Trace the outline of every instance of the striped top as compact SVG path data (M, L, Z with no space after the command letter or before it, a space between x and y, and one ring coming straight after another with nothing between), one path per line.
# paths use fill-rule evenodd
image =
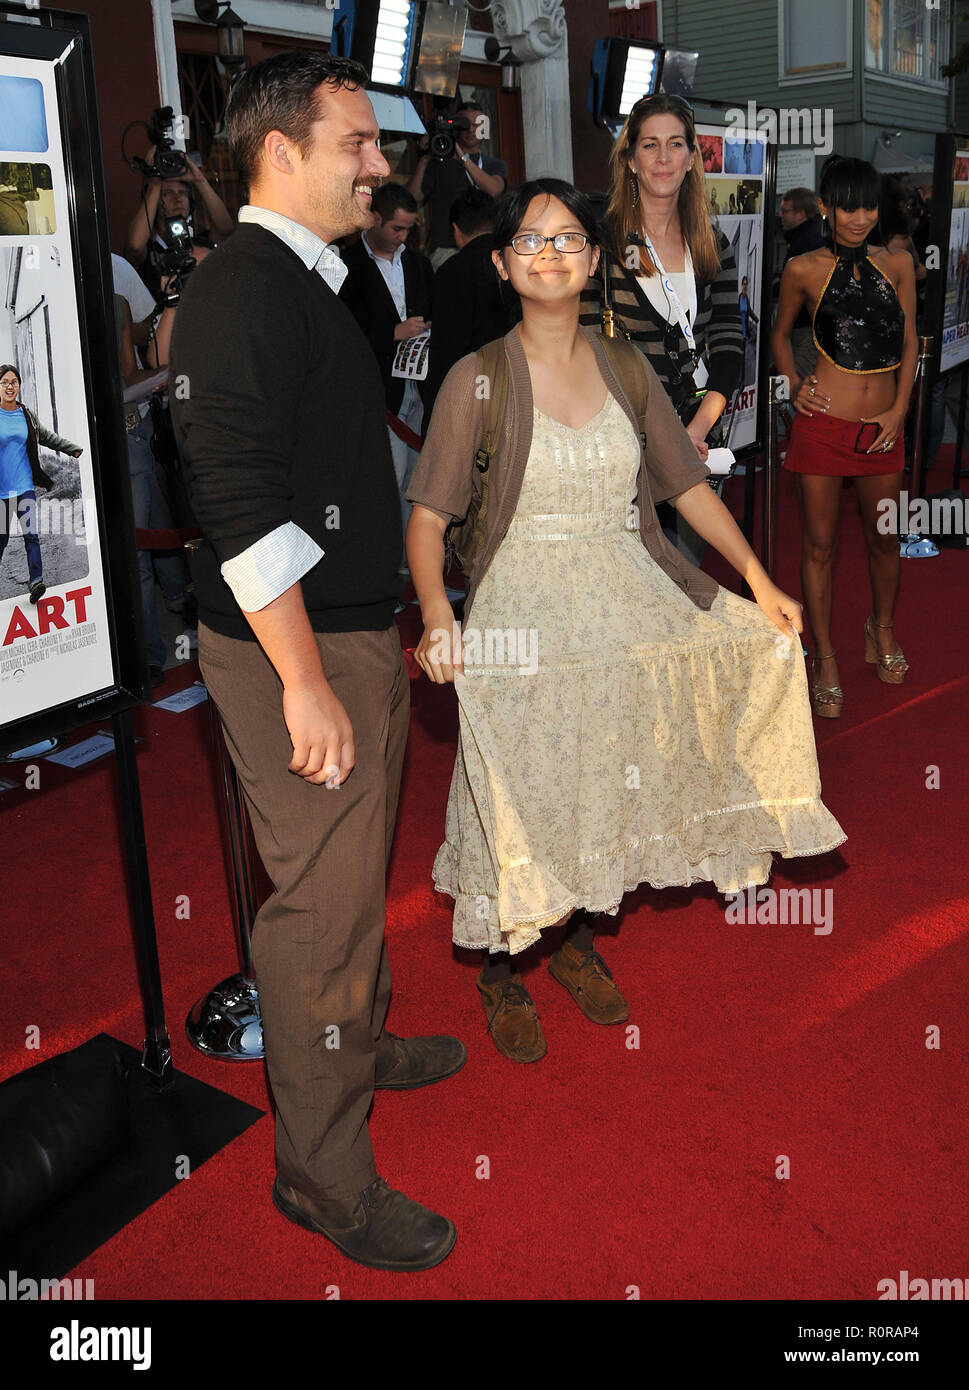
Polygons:
M729 401L740 382L743 365L743 340L740 323L738 275L734 255L728 240L721 231L720 236L721 271L711 282L697 283L697 314L692 326L698 350L702 353L709 372L707 389L719 392ZM680 370L686 374L690 372L689 348L679 323L668 324L646 297L634 274L610 253L608 259L612 307L618 324L645 355L669 394L674 374L664 343L664 338L678 358ZM582 295L581 324L595 329L601 328L602 289L601 268Z

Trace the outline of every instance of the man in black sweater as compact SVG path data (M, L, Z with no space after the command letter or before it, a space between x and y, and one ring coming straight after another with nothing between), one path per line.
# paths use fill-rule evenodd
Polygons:
M276 1109L276 1207L292 1221L326 1236L351 1258L378 1269L427 1269L445 1258L456 1240L453 1224L390 1188L377 1176L366 1123L374 1086L406 1090L451 1076L466 1060L463 1045L451 1038L401 1040L383 1029L391 987L384 945L385 884L408 721L409 687L393 617L402 534L378 371L365 339L337 293L346 269L328 242L370 224L371 191L388 172L360 66L314 53L287 53L266 60L244 74L230 95L226 124L236 166L251 188L237 231L197 269L182 296L172 352L173 419L194 508L205 538L195 566L200 664L245 791L258 847L276 890L255 919L253 947L267 1062Z

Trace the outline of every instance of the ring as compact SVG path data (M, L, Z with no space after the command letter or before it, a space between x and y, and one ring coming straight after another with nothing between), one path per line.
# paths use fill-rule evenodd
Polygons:
M809 393L812 397L816 395L816 391L814 387L810 387L812 388L809 388Z

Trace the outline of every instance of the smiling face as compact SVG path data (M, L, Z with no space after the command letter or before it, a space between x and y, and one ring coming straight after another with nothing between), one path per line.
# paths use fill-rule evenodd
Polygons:
M0 404L9 409L17 400L19 394L20 382L15 372L7 370L0 379Z
M510 282L522 299L553 303L577 297L585 287L599 260L599 248L588 245L578 253L557 251L551 241L546 243L543 250L538 253L519 255L511 245L492 253L492 258L501 278ZM515 235L533 232L551 238L562 231L587 235L582 223L559 199L545 194L532 200Z
M639 180L640 192L652 197L676 196L695 158L695 151L690 149L686 128L677 116L670 114L660 114L648 118L641 125L637 142L628 161L630 172Z
M302 149L279 131L270 132L265 139L261 166L254 181L253 201L259 201L255 189L266 189L285 205L271 204L328 242L372 225L371 193L391 171L379 148L379 129L365 89L344 87L336 89L323 83L316 90L315 99L324 114L310 124L310 139Z
M837 242L844 246L860 246L872 232L878 220L878 207L867 209L861 207L848 211L831 206L819 201L819 207L822 217L826 217L832 234L836 236Z

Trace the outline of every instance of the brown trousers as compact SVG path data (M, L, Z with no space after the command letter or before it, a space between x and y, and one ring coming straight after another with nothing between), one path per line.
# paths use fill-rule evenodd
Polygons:
M313 1198L347 1197L365 1188L377 1175L366 1122L373 1092L376 1041L383 1027L392 988L384 943L386 870L393 836L409 715L409 685L396 626L382 632L316 633L326 678L348 713L354 732L356 766L341 788L312 785L287 770L293 748L282 714L282 685L259 643L224 637L199 624L199 659L203 677L222 719L227 744L246 797L257 847L275 891L258 913L253 932L253 956L262 1016L267 1065L276 1109L276 1164L281 1180Z

